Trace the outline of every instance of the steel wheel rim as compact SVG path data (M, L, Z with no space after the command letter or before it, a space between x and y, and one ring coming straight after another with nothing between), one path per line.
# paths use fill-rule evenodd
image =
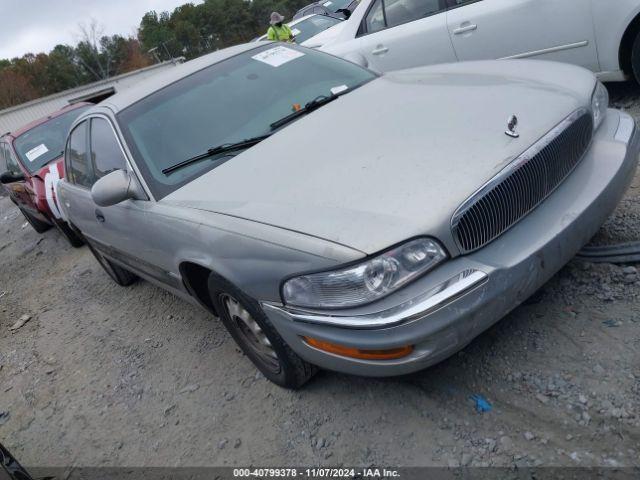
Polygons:
M224 294L220 298L228 316L231 320L236 328L237 332L243 337L244 342L263 362L267 367L275 373L279 373L281 368L278 357L271 343L262 329L252 316L243 306L240 302L230 295Z

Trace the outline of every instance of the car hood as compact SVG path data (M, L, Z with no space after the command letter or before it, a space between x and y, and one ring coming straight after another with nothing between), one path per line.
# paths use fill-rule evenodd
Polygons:
M431 235L440 239L455 256L456 251L449 225L451 217L460 204L516 157L575 110L589 105L595 82L594 75L580 68L561 64L533 61L492 61L419 68L386 74L289 125L271 137L172 193L161 201L171 204L239 217L326 239L371 254L414 236ZM521 137L515 139L505 135L508 119L515 114L519 119L518 131Z
M310 48L319 48L328 43L333 41L342 31L345 27L346 21L343 21L331 27L304 41L301 45Z

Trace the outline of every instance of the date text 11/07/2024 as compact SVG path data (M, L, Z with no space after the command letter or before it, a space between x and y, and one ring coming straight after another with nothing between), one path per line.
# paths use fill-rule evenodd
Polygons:
M378 468L326 468L320 467L318 468L237 468L233 470L233 474L234 478L252 477L265 478L269 477L278 478L341 478L348 479L381 478L400 478L400 473L396 469Z

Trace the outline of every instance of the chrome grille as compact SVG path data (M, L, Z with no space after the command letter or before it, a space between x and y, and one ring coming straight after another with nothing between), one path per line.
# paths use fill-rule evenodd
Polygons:
M463 204L452 217L452 226L454 237L462 253L468 253L487 244L502 234L540 204L545 198L557 188L581 160L589 146L593 135L593 120L590 112L586 109L577 111L562 122L538 142L504 169Z

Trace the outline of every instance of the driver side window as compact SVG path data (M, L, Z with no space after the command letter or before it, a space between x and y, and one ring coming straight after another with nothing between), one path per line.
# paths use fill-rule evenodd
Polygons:
M359 35L374 33L382 30L418 20L429 16L444 12L447 8L445 0L376 0L365 17Z
M127 165L126 160L111 126L107 120L102 118L93 118L91 121L90 147L93 170L95 174L96 180L115 170L127 170Z
M13 156L9 147L6 143L1 145L3 151L3 155L6 160L6 168L8 172L15 173L21 173L21 171L14 156Z

